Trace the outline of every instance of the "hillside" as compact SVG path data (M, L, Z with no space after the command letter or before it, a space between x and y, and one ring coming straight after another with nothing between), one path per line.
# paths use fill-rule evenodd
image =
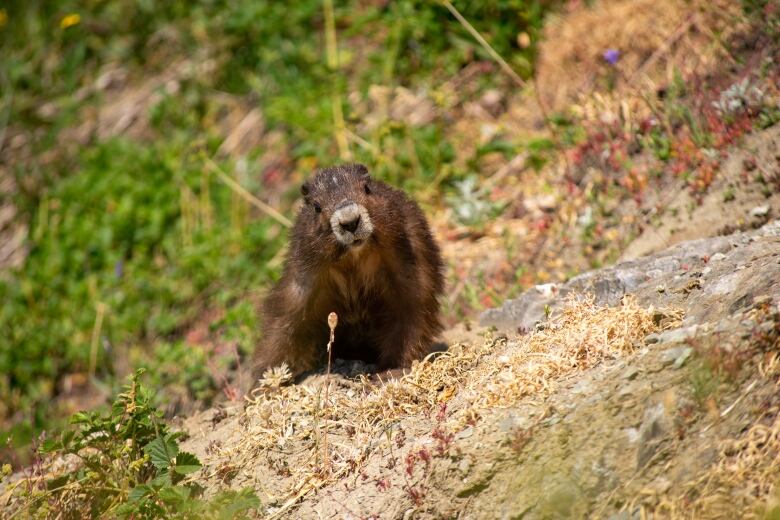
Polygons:
M0 86L0 334L0 432L10 440L1 450L0 517L549 518L776 518L780 501L780 401L780 220L780 4L775 0L692 2L679 0L422 2L416 0L276 3L250 2L38 1L0 9ZM337 359L330 379L323 369L293 382L280 370L266 375L258 389L244 397L243 366L264 331L256 307L280 272L301 183L318 167L351 160L365 163L374 176L406 190L422 205L444 254L447 280L442 306L447 351L428 357L400 380L377 381L370 366Z

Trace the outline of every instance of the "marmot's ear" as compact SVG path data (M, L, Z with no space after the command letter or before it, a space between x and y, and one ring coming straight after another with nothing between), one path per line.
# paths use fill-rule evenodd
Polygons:
M363 178L369 178L369 172L366 166L365 166L361 164L355 164L355 169L358 174Z
M310 188L308 182L306 182L301 185L300 189L301 193L306 201L308 202L308 197L310 190Z

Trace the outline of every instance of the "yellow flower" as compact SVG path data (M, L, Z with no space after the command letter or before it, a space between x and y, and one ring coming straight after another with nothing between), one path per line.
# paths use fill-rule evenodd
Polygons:
M69 14L65 16L61 19L60 24L61 29L66 29L72 26L79 25L81 18L79 14L73 13L74 14Z
M7 13L5 9L0 9L0 28L4 27L7 23L8 19L8 17Z

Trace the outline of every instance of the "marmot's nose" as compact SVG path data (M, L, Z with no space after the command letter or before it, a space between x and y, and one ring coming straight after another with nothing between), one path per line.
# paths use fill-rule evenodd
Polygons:
M357 230L361 218L359 214L354 218L346 222L340 222L340 227L344 230L353 233Z

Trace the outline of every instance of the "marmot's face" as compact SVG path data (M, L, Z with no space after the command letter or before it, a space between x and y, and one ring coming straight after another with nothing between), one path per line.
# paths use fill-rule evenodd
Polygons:
M361 165L347 165L320 170L312 179L304 184L301 189L306 205L303 212L309 212L317 222L319 232L331 236L338 244L349 249L362 247L372 235L374 228L369 211L371 192L370 180L367 169Z

